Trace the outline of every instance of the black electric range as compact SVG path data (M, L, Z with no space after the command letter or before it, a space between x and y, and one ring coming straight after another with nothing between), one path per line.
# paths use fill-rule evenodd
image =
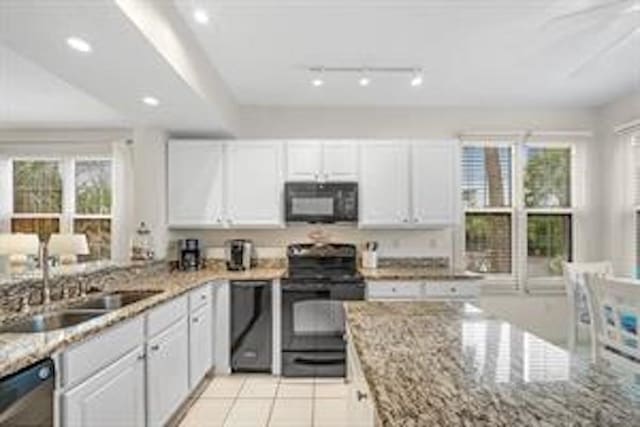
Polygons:
M345 320L343 302L353 300L363 300L365 296L365 282L357 270L357 250L354 244L294 244L287 247L288 269L287 275L282 281L282 372L284 376L343 377L346 371Z

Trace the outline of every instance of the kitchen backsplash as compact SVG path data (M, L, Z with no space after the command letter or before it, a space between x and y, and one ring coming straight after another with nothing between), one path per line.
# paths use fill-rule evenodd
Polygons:
M50 279L51 300L59 300L64 289L68 289L70 298L77 296L81 285L86 285L93 289L103 289L108 283L126 281L136 278L143 278L167 270L168 266L164 260L150 263L131 263L108 266L103 265L96 269L89 268L84 272L76 272L58 275ZM43 283L41 279L26 279L24 280L15 280L9 283L5 283L0 286L0 311L13 312L20 309L21 299L28 293L30 304L34 305L41 304Z
M379 257L400 258L433 257L450 257L453 249L452 229L406 230L370 230L347 226L333 225L318 226L302 224L298 225L289 225L286 229L268 230L173 230L170 234L170 245L168 251L168 258L177 259L176 239L195 238L201 239L204 247L209 248L206 254L208 258L224 258L223 246L226 240L239 238L253 240L259 257L274 258L281 258L286 256L285 249L288 244L311 241L309 234L320 230L328 237L330 242L353 243L361 248L366 241L377 241L379 245Z

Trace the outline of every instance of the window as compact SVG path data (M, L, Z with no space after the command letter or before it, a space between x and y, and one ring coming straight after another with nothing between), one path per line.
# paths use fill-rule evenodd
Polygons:
M529 277L546 277L562 274L562 263L572 260L571 246L572 238L572 217L568 214L529 214L527 218L527 272Z
M86 233L89 245L90 254L79 261L106 259L111 258L112 196L112 161L108 159L75 159L65 158L60 160L16 159L12 161L13 212L10 223L11 232L37 233L42 241L46 241L52 233Z
M523 192L527 223L527 277L548 277L562 275L562 262L572 261L572 185L571 181L572 169L572 148L567 146L556 146L537 145L533 146L525 146L525 168L523 180Z
M573 191L574 145L567 143L547 143L483 142L464 142L462 153L462 197L465 210L465 262L468 270L490 275L507 275L524 286L527 278L552 278L562 275L562 262L573 260L573 243L574 196ZM534 284L543 284L534 280Z
M110 259L111 235L112 174L111 160L75 160L75 213L73 225L74 233L86 234L89 244L90 254L81 260Z
M60 231L60 215L62 214L63 188L60 162L52 160L15 160L13 164L13 209L14 215L11 221L11 232L37 233L43 241L49 238L49 234Z
M488 145L469 145L464 147L462 156L463 170L463 199L466 212L465 243L467 269L474 272L498 274L512 272L512 250L513 182L512 148L508 145Z

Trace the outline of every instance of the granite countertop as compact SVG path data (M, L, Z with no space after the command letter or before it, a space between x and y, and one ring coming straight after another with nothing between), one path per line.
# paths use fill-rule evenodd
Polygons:
M379 280L439 280L445 281L466 280L477 280L482 279L482 276L471 272L452 272L449 268L433 267L383 267L374 269L360 268L360 272L366 280L370 280L374 281Z
M221 269L207 269L194 272L183 272L161 273L139 279L134 278L128 281L110 284L104 291L126 290L130 291L145 290L159 290L163 292L69 328L39 333L0 333L0 377L9 374L49 356L74 343L92 336L113 325L135 316L151 308L178 296L207 282L218 280L272 280L280 278L285 270L281 268L257 268L248 271L240 272L232 272ZM0 324L43 311L42 307L35 306L31 313L18 315L14 313L0 313ZM51 311L68 305L71 301L50 305L46 311Z
M584 358L574 355L504 321L493 318L470 304L459 302L410 302L406 303L352 302L346 304L349 332L361 362L362 370L373 395L378 417L383 427L510 426L640 426L640 393L636 378L620 378L603 366L587 363Z

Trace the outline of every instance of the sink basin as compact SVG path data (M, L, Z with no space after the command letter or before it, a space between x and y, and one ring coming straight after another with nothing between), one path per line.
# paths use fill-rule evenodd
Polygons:
M30 333L51 331L76 325L107 313L103 310L98 310L72 311L66 310L61 311L36 315L23 320L5 326L0 328L0 333Z
M121 291L115 292L96 298L90 300L83 303L71 306L70 309L75 310L115 310L161 293L161 291L148 290L150 291Z

